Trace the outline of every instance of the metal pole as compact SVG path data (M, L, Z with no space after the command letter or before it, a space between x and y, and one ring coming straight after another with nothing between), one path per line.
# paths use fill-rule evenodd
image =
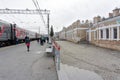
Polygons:
M39 35L40 33L40 25L39 27Z
M49 35L49 12L47 15L48 20L47 21L48 33L48 37Z
M49 28L49 12L47 15L48 20L47 18L47 22L48 32L49 43L53 43L51 41Z

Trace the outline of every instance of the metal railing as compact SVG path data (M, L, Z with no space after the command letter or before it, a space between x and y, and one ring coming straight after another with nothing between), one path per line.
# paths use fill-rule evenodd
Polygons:
M60 45L58 45L58 43L54 41L52 41L53 49L54 56L56 68L57 71L60 70Z

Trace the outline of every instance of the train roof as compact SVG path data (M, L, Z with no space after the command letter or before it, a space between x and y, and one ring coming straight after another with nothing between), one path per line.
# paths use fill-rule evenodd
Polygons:
M9 22L5 21L0 19L0 21L1 23L10 24Z
M36 32L28 30L24 28L19 27L16 23L16 28L17 28L27 31L25 32L29 32L31 34L36 33ZM1 19L0 18L0 23L3 23L7 25L8 25L12 24L8 22Z

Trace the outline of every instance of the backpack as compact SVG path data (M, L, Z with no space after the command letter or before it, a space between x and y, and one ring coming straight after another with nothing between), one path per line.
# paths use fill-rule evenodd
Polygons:
M27 37L25 40L25 43L29 43L30 41L29 37L28 39Z

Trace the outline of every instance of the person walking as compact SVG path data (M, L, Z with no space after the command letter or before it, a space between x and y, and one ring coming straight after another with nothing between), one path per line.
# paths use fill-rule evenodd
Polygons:
M49 43L49 37L46 37L47 43Z
M37 43L39 43L39 37L37 40Z
M25 38L25 43L27 47L27 51L29 52L30 44L30 39L27 35Z
M43 47L44 43L44 37L42 35L40 38L40 43Z

